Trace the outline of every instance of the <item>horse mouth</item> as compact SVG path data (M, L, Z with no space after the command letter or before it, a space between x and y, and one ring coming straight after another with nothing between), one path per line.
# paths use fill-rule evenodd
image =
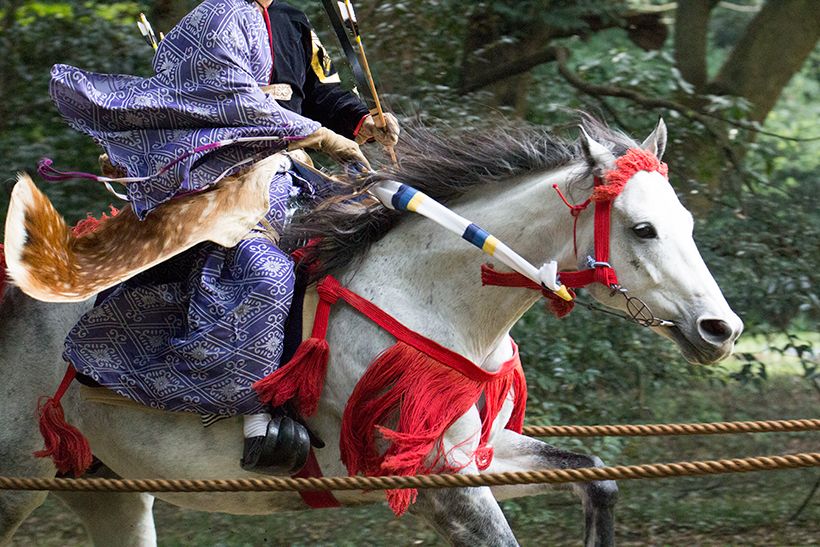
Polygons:
M685 359L692 364L707 365L712 365L724 359L733 353L734 342L718 345L713 345L704 340L699 339L700 345L691 341L679 326L676 324L666 328L669 336L679 347Z

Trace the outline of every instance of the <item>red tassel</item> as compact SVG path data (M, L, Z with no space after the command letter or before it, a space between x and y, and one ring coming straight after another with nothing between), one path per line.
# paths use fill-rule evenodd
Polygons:
M312 416L317 412L319 399L321 395L329 357L329 347L327 341L322 338L310 338L302 342L293 357L289 362L266 377L256 382L252 386L258 393L261 401L268 402L273 406L278 406L295 397L300 414L304 416Z
M58 397L53 398L44 396L40 398L37 413L40 431L45 441L44 449L33 453L35 457L51 457L59 473L64 474L73 471L75 477L82 476L92 463L92 456L89 443L76 427L72 426L65 421L64 411Z
M2 296L4 287L5 287L7 276L6 272L7 268L5 257L4 249L4 245L0 245L0 299Z
M519 360L513 374L513 387L515 399L513 412L505 428L520 434L523 429L523 424L525 415L527 398L527 387L526 378L521 364Z
M573 300L566 301L554 293L546 290L542 291L542 293L547 300L548 310L552 313L559 319L560 319L568 315L573 309L575 304ZM574 299L575 296L574 291L570 291Z
M401 490L388 490L386 493L387 501L389 506L394 512L397 518L402 516L410 506L410 504L415 502L417 495L417 489L403 489Z
M489 467L492 462L494 454L494 449L492 445L487 443L477 449L474 455L475 461L479 471L485 471Z

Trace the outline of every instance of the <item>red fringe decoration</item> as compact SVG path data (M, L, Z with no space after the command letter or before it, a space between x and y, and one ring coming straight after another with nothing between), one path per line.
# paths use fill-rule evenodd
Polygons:
M620 194L628 180L632 178L638 171L657 171L668 178L668 168L667 164L660 162L656 156L650 152L643 150L630 148L626 154L616 160L616 169L607 171L604 177L606 184L595 187L591 198L592 202L611 201Z
M38 403L37 415L40 431L45 441L44 449L33 453L35 457L51 457L60 475L72 472L76 478L84 474L92 462L93 457L88 442L79 430L66 422L63 408L60 401L65 392L76 374L76 370L70 365L58 390L53 398L45 396L41 397Z
M485 406L482 412L482 429L477 452L473 456L480 468L486 469L492 459L492 447L487 443L491 427L511 389L515 389L515 411L506 428L521 431L526 395L526 388L518 354L499 371L497 377L488 382L475 381L402 342L398 342L377 357L357 385L344 411L340 443L342 460L351 476L361 473L367 476L408 475L459 471L443 461L446 455L441 440L443 433L477 401L483 392L485 396ZM397 516L401 516L415 499L417 493L415 489L387 491L388 503ZM381 455L378 448L382 438L391 442L389 448ZM384 423L397 423L395 430L384 427Z
M309 338L301 343L293 357L289 362L266 377L254 383L251 387L258 392L261 401L268 402L273 406L281 405L291 398L295 398L298 410L303 416L312 416L318 411L318 403L322 390L328 362L329 348L327 341L322 338Z
M101 221L111 217L104 212L99 219L93 217L91 213L88 213L86 219L80 220L72 230L75 236L80 237L89 233L96 231ZM120 211L110 204L110 212L112 218L114 216Z

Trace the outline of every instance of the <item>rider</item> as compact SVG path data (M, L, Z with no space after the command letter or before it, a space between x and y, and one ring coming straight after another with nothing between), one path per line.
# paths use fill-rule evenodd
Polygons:
M92 136L104 146L111 164L129 177L150 177L127 183L128 200L141 220L164 201L204 189L249 157L259 159L288 145L290 149L315 148L340 161L368 165L357 145L372 139L388 146L396 143L399 131L395 118L388 114L386 127L378 127L365 106L351 93L341 89L337 73L304 13L276 0L206 0L184 18L160 43L153 61L156 76L149 78L91 73L60 64L52 69L51 96L71 126ZM99 305L84 316L67 337L65 355L78 372L123 395L156 408L220 416L245 415L243 469L275 475L295 472L306 462L310 439L303 425L275 410L273 419L250 385L277 369L282 353L282 330L293 293L294 276L291 258L277 248L274 238L247 238L230 250L209 241L123 283L98 300ZM293 164L287 163L272 179L267 225L275 230L282 228L287 198L295 192ZM220 148L211 144L237 137L269 138Z

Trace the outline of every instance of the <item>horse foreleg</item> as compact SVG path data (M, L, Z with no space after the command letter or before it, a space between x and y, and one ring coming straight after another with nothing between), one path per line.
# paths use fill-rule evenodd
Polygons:
M43 503L47 496L47 492L15 492L9 491L0 494L0 547L11 545L12 538L19 526L28 516L33 511Z
M54 494L59 498L80 518L95 547L156 547L157 543L152 512L154 497L144 493L65 492L64 492Z
M478 488L459 488L436 490L420 490L416 502L410 506L410 512L423 519L445 537L453 547L516 547L518 544L496 500L488 487Z
M494 458L486 473L562 469L574 469L605 466L599 457L566 451L529 437L523 436L505 429L493 439ZM596 481L585 483L571 483L569 487L581 498L585 514L586 527L584 545L588 547L608 547L614 545L614 507L617 499L618 489L615 481ZM562 489L568 486L535 485L492 487L496 499L504 499L544 493L551 489Z
M145 493L65 492L55 492L54 495L63 501L81 520L95 547L157 547L157 540L152 511L154 497ZM106 467L94 474L95 478L120 478Z
M18 416L11 412L16 409L9 408L8 413L0 412L0 476L11 477L24 477L49 478L54 476L56 471L50 460L37 459L30 453L42 447L42 438L35 437L36 425L34 418L34 408L26 408L31 416ZM13 535L21 523L38 507L45 501L48 492L0 490L0 547L4 547L11 544ZM0 387L0 395L5 390ZM22 427L29 425L33 427Z

